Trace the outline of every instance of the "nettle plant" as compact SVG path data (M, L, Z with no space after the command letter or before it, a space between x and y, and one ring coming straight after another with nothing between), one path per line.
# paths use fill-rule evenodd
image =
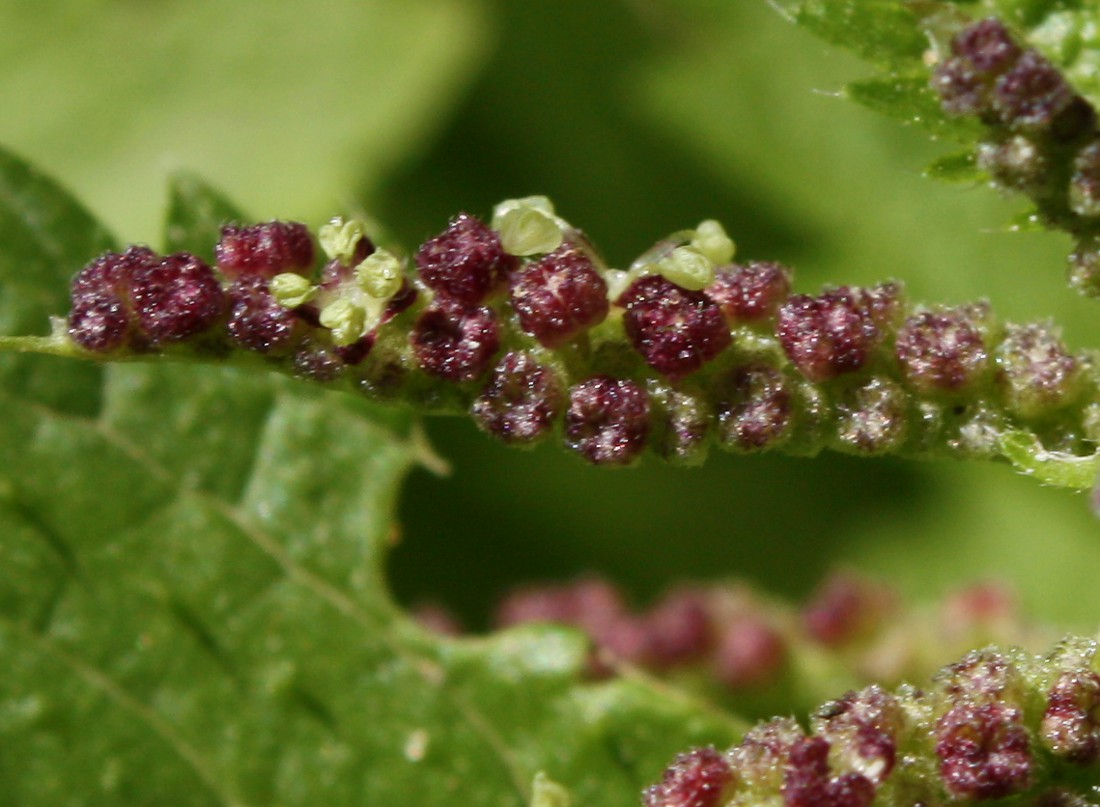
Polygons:
M1065 345L1056 322L1004 322L986 300L951 305L909 299L901 279L793 293L791 268L764 256L743 259L723 225L711 219L665 237L627 267L615 267L543 196L505 200L483 216L462 212L410 253L379 238L367 221L338 217L315 230L288 220L250 224L216 191L192 179L175 183L164 247L121 246L59 187L13 156L0 157L5 390L0 644L6 661L0 696L0 790L5 804L333 805L338 804L632 804L649 807L937 805L995 800L1038 805L1094 805L1100 792L1100 667L1096 642L1022 624L1005 590L977 584L932 611L904 607L891 589L848 573L829 578L803 606L786 607L744 585L679 585L643 611L602 578L518 589L497 607L497 633L466 637L445 610L426 607L408 615L389 599L383 571L395 493L411 465L436 461L410 428L412 412L467 415L489 436L521 447L551 440L595 466L629 466L647 454L684 466L703 463L708 450L978 459L1007 462L1044 483L1089 491L1100 468L1100 395L1096 353ZM1089 1L784 0L783 11L812 31L856 50L884 72L849 89L852 98L960 141L965 150L935 163L932 174L992 185L1031 200L1030 223L1070 234L1069 285L1089 297L1100 296L1100 129L1095 108L1100 29ZM946 649L960 659L935 672Z

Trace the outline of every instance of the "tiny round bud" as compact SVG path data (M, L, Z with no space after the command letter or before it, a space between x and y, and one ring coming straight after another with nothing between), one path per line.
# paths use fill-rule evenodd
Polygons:
M736 246L719 221L707 219L699 224L689 245L707 258L714 265L728 264L732 261L736 251Z
M866 364L872 351L880 342L882 334L876 321L887 314L885 307L888 302L885 298L880 306L875 295L867 290L844 287L823 292L817 297L793 294L779 310L777 332L782 347L794 365L809 379L817 383L860 369Z
M951 42L952 53L967 60L978 71L985 76L999 75L1012 67L1022 52L1002 22L996 18L988 18L971 24L958 33Z
M948 792L956 798L971 799L1001 798L1023 791L1031 785L1033 765L1027 733L1020 711L1000 703L977 703L964 699L948 711L937 721L935 729L936 753L940 760L939 772Z
M940 670L935 680L945 700L949 703L965 700L976 702L1000 702L1004 704L1015 705L1023 702L1025 683L1019 668L1008 655L995 649L989 649L969 652L963 659Z
M307 341L297 351L294 355L292 363L293 373L298 377L322 383L331 382L338 378L345 368L344 362L329 347L315 344L311 344Z
M895 449L906 439L908 423L908 398L900 386L888 379L877 377L843 391L836 405L838 418L837 437L841 444L865 454L884 453Z
M297 315L278 301L269 289L269 282L266 277L258 274L241 274L230 286L227 292L230 312L227 328L231 339L247 349L263 353L279 353L291 347L303 329L303 323ZM272 286L279 277L293 277L306 280L299 275L289 274L276 275L270 282Z
M969 61L957 56L946 59L935 67L930 83L940 98L942 107L947 114L958 117L985 113L990 107L989 97L990 89L988 83Z
M68 333L73 342L86 350L98 353L106 353L121 347L127 342L129 328L129 322L126 309L122 301L114 296L93 297L89 295L80 299L74 304L68 320Z
M719 308L702 292L688 290L659 275L651 275L638 279L619 299L617 304L625 307L624 326L632 344L650 366L674 381L691 374L713 359L732 342L732 336Z
M693 245L676 247L654 264L657 273L678 286L689 291L700 291L711 283L715 276L715 263L705 254Z
M305 225L294 222L273 221L249 226L228 225L222 228L220 240L215 249L218 267L225 276L232 279L244 274L257 274L270 278L281 272L304 271L312 266L314 259L314 248L311 235Z
M414 354L421 368L431 374L448 381L461 382L474 380L487 371L500 345L499 323L491 309L483 307L468 307L444 298L439 298L421 314L413 328L410 339Z
M1037 188L1048 178L1049 165L1044 151L1031 139L1022 135L1015 135L1002 142L979 144L977 155L977 166L988 172L996 184L1007 189L1025 191Z
M842 773L834 776L829 764L830 742L822 737L809 737L796 740L789 753L782 790L785 807L870 807L875 795L875 786L869 779L857 773Z
M103 353L117 349L127 344L132 335L133 304L131 297L131 282L134 271L158 265L161 259L150 249L132 245L123 253L106 253L82 268L73 279L71 285L71 311L68 322L69 337L86 350Z
M586 253L574 245L567 243L512 275L510 290L510 299L523 331L533 336L543 345L553 348L564 344L605 319L609 310L607 285Z
M711 665L715 678L732 692L774 684L787 659L787 643L780 631L759 614L748 612L737 614L722 622L713 652Z
M766 794L778 793L783 785L784 774L791 750L805 736L803 730L793 718L776 718L751 728L738 746L730 750L729 759L735 778L747 792Z
M813 717L812 724L815 730L831 744L839 763L863 776L876 785L882 784L893 770L897 756L897 747L906 722L906 715L898 699L875 684L857 692L851 692L819 709Z
M907 319L898 333L896 344L896 354L908 382L922 392L960 390L973 385L988 369L988 354L982 334L980 317L983 312L972 307L940 308L916 314Z
M1048 693L1048 704L1042 719L1040 735L1044 743L1056 754L1076 764L1090 764L1100 758L1100 675L1089 669L1078 669L1062 673L1055 682Z
M1075 399L1082 386L1082 368L1077 358L1068 352L1053 325L1032 323L1027 325L1009 324L1006 328L1006 336L996 350L998 377L1002 381L1007 406L1021 416L1032 417L1061 407Z
M698 589L685 587L670 591L650 610L645 619L650 637L649 646L649 662L658 668L665 669L699 660L713 647L715 625L708 604L705 592Z
M468 306L476 306L506 283L508 275L518 265L517 258L504 252L498 234L476 218L467 214L461 214L452 220L444 232L424 243L417 252L416 261L422 280L436 293Z
M320 311L319 320L321 326L332 331L332 339L334 344L338 346L347 346L356 342L365 334L366 322L367 318L365 309L348 299L338 298Z
M664 773L661 782L648 788L643 794L643 807L720 807L725 803L724 794L731 784L733 779L729 764L723 755L711 747L699 748L678 756Z
M165 257L158 265L147 264L134 268L131 275L131 295L139 327L154 345L187 339L209 329L223 316L226 306L226 299L219 282L212 270L204 261L186 252Z
M1071 106L1075 96L1072 90L1056 67L1036 51L1028 50L1019 58L1011 69L998 78L994 86L992 104L1005 124L1015 129L1030 131L1036 131L1049 128L1056 118Z
M71 285L71 295L74 303L86 297L101 298L105 296L115 297L124 302L128 302L132 275L135 270L156 266L162 259L150 249L140 246L130 246L124 253L106 253L85 266L73 279Z
M483 430L509 443L530 444L545 436L551 429L554 422L561 413L563 393L558 377L552 369L537 362L529 353L513 351L504 356L493 371L480 395L473 403L471 411L475 421Z
M782 372L768 365L760 363L739 367L731 372L721 390L717 410L720 445L742 451L761 450L776 445L788 436L792 417L792 398L788 383Z
M572 387L569 394L569 406L565 416L565 444L592 464L601 465L627 465L634 461L644 448L649 429L649 399L645 389L630 381L598 376Z
M296 308L308 302L314 298L318 290L306 277L296 273L279 273L272 278L269 285L269 291L279 305L289 309Z
M892 599L888 591L860 577L847 572L838 572L829 576L816 590L802 611L803 626L812 639L828 647L839 648L865 637L884 621L892 609Z
M735 264L717 269L715 281L704 290L705 294L718 305L729 321L734 324L760 322L774 317L781 304L785 301L790 292L791 276L790 270L776 262L751 262L743 265Z
M502 248L509 254L517 256L528 256L553 252L562 244L564 237L562 222L556 217L549 199L540 195L523 199L508 200L496 206L492 220L492 228L499 232Z
M388 299L394 296L402 287L405 281L403 264L395 255L387 250L379 248L356 266L355 271L358 286L369 295L377 299Z

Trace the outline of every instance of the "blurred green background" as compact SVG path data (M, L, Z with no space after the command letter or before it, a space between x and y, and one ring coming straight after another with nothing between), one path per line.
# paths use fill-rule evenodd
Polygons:
M158 242L166 177L177 169L193 170L222 188L255 218L298 218L317 225L336 213L369 211L410 246L435 233L460 209L484 215L499 199L543 192L621 265L666 233L714 216L727 224L744 257L781 259L795 265L797 288L902 277L917 300L955 302L987 296L1006 319L1056 318L1073 345L1100 345L1096 310L1064 288L1061 267L1069 244L1060 236L1003 232L1016 207L987 189L939 186L919 176L924 165L947 148L838 98L843 83L870 70L793 27L760 0L559 0L550 2L455 0L288 0L279 4L217 0L44 0L0 6L0 141L64 181L126 241ZM431 598L454 606L476 625L502 589L521 580L568 577L589 569L610 575L643 601L676 579L744 576L776 592L801 597L831 568L842 564L889 578L912 597L932 597L959 581L994 577L1014 582L1031 614L1089 631L1099 622L1100 529L1082 497L1040 487L1002 467L948 463L923 464L829 456L808 460L714 454L703 469L682 471L651 462L631 471L594 471L552 445L524 453L493 444L463 420L429 422L431 440L455 468L449 479L414 473L401 503L403 539L391 558L395 591L405 601Z

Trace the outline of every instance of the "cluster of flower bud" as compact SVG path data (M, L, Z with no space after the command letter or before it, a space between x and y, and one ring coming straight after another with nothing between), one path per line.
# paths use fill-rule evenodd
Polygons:
M361 222L336 219L312 235L303 224L280 222L224 227L212 267L191 254L160 256L141 246L99 257L74 278L67 337L86 354L108 358L153 353L233 357L252 355L295 375L351 387L374 399L408 401L424 411L467 411L484 431L512 444L529 445L556 432L566 446L594 465L630 465L648 448L675 463L699 463L711 443L739 453L775 448L806 454L829 448L857 453L917 453L997 454L999 434L1026 431L1048 450L1091 454L1093 435L1078 404L1095 389L1091 362L1068 352L1050 325L1001 326L985 305L925 309L909 305L899 284L828 288L816 295L791 293L791 270L773 262L734 263L734 243L713 220L663 239L625 270L609 269L584 235L559 217L542 196L499 204L490 223L463 213L409 257L375 245Z
M1095 108L1070 86L1057 66L1033 48L1026 47L995 17L967 24L950 40L950 52L943 55L933 71L932 83L946 113L955 116L976 116L984 125L985 137L976 150L976 162L1000 188L1029 195L1045 224L1068 231L1078 243L1070 258L1069 283L1087 296L1100 296L1100 136Z
M1094 766L1100 756L1100 686L1096 642L1067 639L1052 652L1042 656L993 648L968 653L963 659L942 669L924 689L904 685L892 693L874 684L848 693L813 712L807 730L790 718L776 718L751 729L738 745L722 753L709 746L682 753L642 796L643 807L727 807L769 803L791 807L867 807L873 804L963 804L1020 796L1020 804L1090 804L1095 785Z
M928 676L953 657L989 641L1038 648L1050 642L1049 632L1022 620L1012 593L1003 586L989 583L974 584L949 595L935 608L907 606L893 588L849 572L837 572L825 579L805 601L791 606L764 595L745 583L683 584L668 591L646 609L631 608L623 593L606 579L590 576L563 584L523 586L512 591L496 605L492 621L497 629L531 623L554 623L582 629L591 640L590 671L598 677L610 675L626 663L731 703L740 712L765 716L782 703L790 707L791 693L798 690L807 708L826 695L839 679L857 687L874 681L884 685ZM428 628L451 636L463 633L460 623L439 605L414 609L415 616Z

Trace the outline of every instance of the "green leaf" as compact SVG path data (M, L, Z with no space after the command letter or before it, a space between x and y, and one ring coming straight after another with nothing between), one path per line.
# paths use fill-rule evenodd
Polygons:
M969 150L943 156L935 160L925 169L924 174L928 178L947 183L972 184L984 182L988 179L987 174L977 166L974 151Z
M949 117L943 111L929 83L927 73L907 76L895 76L867 79L853 82L847 86L846 93L850 99L866 107L904 122L920 126L934 136L941 137L963 143L974 143L980 134L979 125L971 119Z
M218 805L525 804L540 771L587 805L629 804L677 751L693 743L731 743L744 726L722 712L631 673L607 683L589 680L586 640L569 630L533 626L483 639L443 640L423 632L394 605L385 582L385 560L395 534L394 509L400 485L422 449L399 434L405 415L383 424L363 401L271 375L188 365L112 365L95 379L102 407L78 413L48 398L32 406L17 388L0 392L0 649L6 661L0 693L0 804L152 805L170 794L173 807ZM78 247L66 245L75 217L61 215L42 224L20 256L40 267L55 253L68 263L3 285L25 299L48 298ZM171 241L183 247L204 236L223 210L200 184L174 194ZM41 178L34 187L56 207L68 198ZM16 189L8 206L24 209L31 203ZM12 163L6 181L27 168ZM84 366L54 361L67 371Z
M779 0L778 4L797 22L827 41L849 48L866 60L886 66L905 64L919 58L928 43L919 29L916 16L902 3L892 0Z

